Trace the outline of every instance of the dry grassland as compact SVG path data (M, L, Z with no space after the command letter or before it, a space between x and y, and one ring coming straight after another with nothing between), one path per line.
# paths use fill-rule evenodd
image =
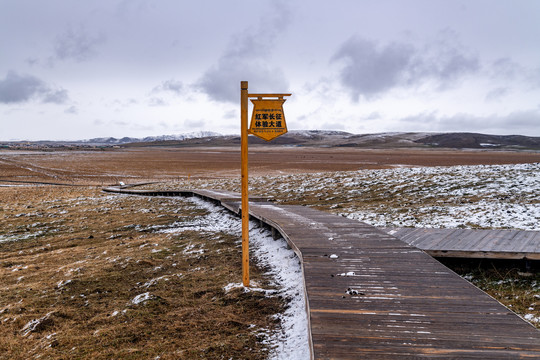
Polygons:
M263 359L269 351L261 341L260 330L277 326L272 315L281 311L284 305L280 299L236 290L226 293L222 287L235 280L241 267L238 238L222 233L186 232L174 235L159 233L155 229L204 215L204 211L187 202L176 199L131 197L103 194L100 186L121 182L168 181L160 186L229 188L238 191L239 151L233 148L213 148L165 149L154 148L91 152L0 152L0 185L16 185L41 182L74 185L70 186L44 186L0 187L0 359L145 358ZM540 162L540 153L514 152L407 150L304 149L257 147L250 150L250 173L256 179L254 193L272 195L284 202L314 205L325 211L335 212L343 201L337 187L328 190L323 198L316 192L296 196L294 186L271 193L281 180L262 176L270 174L302 174L392 167L398 165L450 165ZM508 280L510 274L499 272L501 278L486 275L486 290L510 306L521 283ZM253 264L252 277L266 288L271 287L262 269ZM369 206L391 205L380 202L380 193L362 199ZM193 246L205 249L203 253L185 251ZM528 299L519 307L531 305ZM468 267L463 274L475 270ZM501 290L505 282L511 286Z
M155 181L195 178L206 179L240 177L240 152L238 148L230 147L224 148L147 148L119 149L103 151L53 151L49 152L27 151L0 151L0 181L23 181L94 185L104 185L120 181L128 183L150 180ZM441 166L487 164L506 164L540 162L540 152L475 151L443 150L411 150L407 149L391 150L377 150L346 148L317 148L263 147L250 147L249 158L250 174L254 176L320 172L347 171L388 168L405 165L420 166Z
M228 234L189 231L178 234L163 234L156 231L180 222L203 216L205 211L185 200L107 195L94 187L67 187L34 186L30 187L0 187L0 279L0 359L28 359L32 358L69 359L79 358L98 359L136 359L223 358L252 359L265 358L268 350L261 340L260 329L272 329L277 325L272 316L282 310L282 300L259 293L234 290L226 293L222 288L231 282L238 282L241 256L237 238ZM251 278L266 288L272 288L261 270L254 265Z

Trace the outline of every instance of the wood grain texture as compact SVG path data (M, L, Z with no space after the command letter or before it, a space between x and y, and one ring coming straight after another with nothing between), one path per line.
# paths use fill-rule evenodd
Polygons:
M540 260L540 232L536 231L504 230L453 229L405 228L382 228L386 233L391 234L410 245L414 246L436 257L486 258L501 259L521 259Z

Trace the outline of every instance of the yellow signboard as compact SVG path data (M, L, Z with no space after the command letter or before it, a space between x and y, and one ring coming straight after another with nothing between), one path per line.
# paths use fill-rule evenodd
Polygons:
M269 141L287 132L287 128L283 108L283 104L286 100L282 98L280 99L259 99L251 99L254 106L249 131L249 133L254 135L267 141Z

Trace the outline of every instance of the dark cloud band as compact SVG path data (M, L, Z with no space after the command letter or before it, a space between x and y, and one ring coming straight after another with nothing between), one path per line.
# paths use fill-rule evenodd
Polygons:
M406 43L393 43L383 46L373 41L357 37L353 37L343 43L331 60L335 62L340 61L344 64L340 72L340 81L349 91L354 100L358 100L362 96L366 98L370 98L396 87L416 86L428 81L435 81L438 91L447 88L455 81L466 74L477 72L480 68L479 60L474 56L467 53L456 44L451 41L438 41L420 48Z
M45 103L50 103L63 104L67 102L69 98L67 90L63 89L55 89L48 85L43 80L31 75L20 75L13 71L9 71L4 79L0 80L0 103L10 104L11 103L21 103L29 101L36 98Z

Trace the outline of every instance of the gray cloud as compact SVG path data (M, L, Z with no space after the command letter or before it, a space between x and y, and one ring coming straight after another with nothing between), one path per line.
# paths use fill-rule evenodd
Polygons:
M207 70L198 81L195 86L208 95L211 99L222 102L239 102L240 81L249 81L249 87L266 91L265 89L276 91L288 91L288 83L282 70L276 67L270 66L271 51L277 37L287 26L290 20L286 4L272 4L274 8L265 17L261 24L273 24L269 27L263 27L254 30L250 29L234 36L225 51L216 64Z
M500 87L492 90L488 93L487 94L485 98L485 101L490 102L495 102L499 101L503 98L510 93L510 91L508 87Z
M531 88L534 89L540 88L540 67L534 68L527 67L520 64L508 57L504 57L496 60L489 64L488 73L491 78L495 80L500 80L506 83L510 81L515 81L522 82Z
M50 89L44 93L43 96L42 101L45 103L49 103L62 104L66 103L69 99L69 98L67 90L63 89L58 89L56 90Z
M332 62L340 61L344 63L340 73L340 81L349 91L354 100L358 100L361 95L367 98L376 96L395 87L414 86L433 79L437 84L439 90L445 89L462 76L478 71L480 67L478 59L462 50L456 42L451 40L451 36L444 33L440 36L448 41L437 41L419 48L407 43L394 43L384 46L369 40L357 37L353 37L343 43L331 59Z
M66 60L71 59L80 62L86 61L97 55L97 47L106 40L103 35L89 35L82 27L76 31L71 27L56 38L54 49L55 58L59 60Z
M288 91L288 83L281 69L269 67L266 63L259 61L248 61L244 59L222 58L218 63L218 65L206 71L197 84L202 90L214 100L224 102L231 102L235 103L239 102L240 86L240 81L245 80L249 80L249 89L266 89L276 91Z
M183 122L185 128L192 129L197 129L204 128L206 124L206 122L205 121L201 119L202 120L185 120L184 123Z
M7 74L4 80L0 80L0 102L5 103L16 103L28 101L37 94L42 93L45 86L44 82L34 76L26 75L18 75L17 73L10 71Z
M452 116L438 116L436 112L424 113L400 119L404 129L414 129L410 131L419 131L458 132L466 130L467 131L508 135L513 134L526 134L533 133L540 122L540 111L536 110L526 110L509 113L505 115L478 116L465 113L459 113Z
M342 70L340 75L341 83L350 89L354 98L358 98L361 94L368 97L382 92L391 88L405 81L407 73L411 66L415 49L408 45L394 43L382 48L375 43L361 38L353 37L344 43L331 60L339 60L344 59L346 65Z
M224 119L238 119L240 115L239 116L239 111L235 109L227 111L223 115Z
M123 0L118 3L115 11L115 15L120 18L128 18L131 16L143 13L143 14L150 11L154 8L155 4L153 1L145 0Z
M20 75L13 71L9 71L4 79L0 81L0 103L20 103L29 101L36 98L45 103L52 103L61 104L66 103L69 99L67 90L63 89L55 89L46 84L43 80L31 75Z
M343 123L335 122L326 122L322 124L321 129L332 130L345 130L345 125L344 127Z
M412 82L419 81L425 78L430 78L439 82L439 87L443 89L449 86L456 80L468 74L472 74L480 70L480 64L478 58L474 55L468 53L460 44L455 33L448 29L439 33L434 42L427 44L415 54L414 70L410 72L412 76Z
M148 104L149 106L156 107L163 106L167 106L168 104L164 99L157 97L153 97L149 99Z
M520 111L514 112L505 117L499 118L500 124L515 133L531 134L531 132L526 130L536 129L538 128L538 124L540 124L540 112L535 110L528 110L524 111Z
M64 110L64 113L69 114L78 114L78 110L76 106L73 105L68 108Z
M516 78L524 73L525 69L517 63L511 59L507 57L503 58L500 58L492 62L490 68L492 78L502 78L506 80L511 80Z
M540 67L530 71L529 77L528 79L533 88L540 88Z
M151 92L152 93L167 92L171 92L177 95L182 95L184 92L184 87L183 82L172 79L163 82L159 85L155 87L154 88Z

